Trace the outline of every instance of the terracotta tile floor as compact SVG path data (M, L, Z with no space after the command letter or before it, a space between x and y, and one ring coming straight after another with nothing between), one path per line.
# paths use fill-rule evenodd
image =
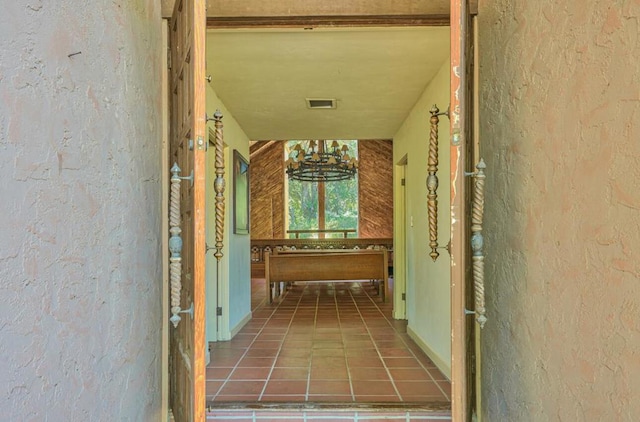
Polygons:
M254 280L254 310L252 319L231 341L211 343L211 362L207 369L207 401L216 404L241 402L264 403L282 402L293 403L421 403L450 401L450 383L431 361L406 334L406 322L391 319L391 303L382 304L370 283L298 283L287 291L282 299L270 305L264 302L264 280Z

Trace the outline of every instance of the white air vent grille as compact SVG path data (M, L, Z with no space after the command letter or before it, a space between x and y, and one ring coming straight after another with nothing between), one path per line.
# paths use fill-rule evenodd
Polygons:
M307 98L306 100L308 109L336 109L336 99L319 99L314 98L314 99Z

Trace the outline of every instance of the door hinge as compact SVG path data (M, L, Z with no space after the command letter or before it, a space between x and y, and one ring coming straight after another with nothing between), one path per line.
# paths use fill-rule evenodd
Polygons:
M406 293L402 293L402 300L405 301L406 301Z
M401 186L405 186L406 181L405 178L402 178L401 181Z
M170 69L172 68L172 61L170 48L167 48L167 68Z
M216 315L218 316L222 316L222 307L217 307L216 310Z

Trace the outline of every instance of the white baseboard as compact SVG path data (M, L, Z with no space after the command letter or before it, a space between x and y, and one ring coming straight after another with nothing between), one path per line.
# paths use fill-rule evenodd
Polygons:
M249 312L236 326L231 329L230 338L233 338L252 318L252 312Z
M451 365L434 352L422 339L419 335L408 326L407 329L407 333L409 336L425 353L434 363L443 374L451 381Z

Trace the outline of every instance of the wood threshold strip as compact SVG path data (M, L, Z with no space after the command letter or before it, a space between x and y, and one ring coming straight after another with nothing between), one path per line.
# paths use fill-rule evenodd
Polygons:
M207 400L207 410L210 411L223 409L228 410L234 409L251 410L292 410L307 411L320 410L343 411L408 411L431 412L446 412L451 410L451 403L442 401L426 402L387 402L365 403L327 402L222 402Z
M207 28L212 29L262 28L304 28L327 27L360 27L393 26L448 26L450 21L448 14L436 14L432 15L362 15L340 16L296 16L224 17L207 17Z

